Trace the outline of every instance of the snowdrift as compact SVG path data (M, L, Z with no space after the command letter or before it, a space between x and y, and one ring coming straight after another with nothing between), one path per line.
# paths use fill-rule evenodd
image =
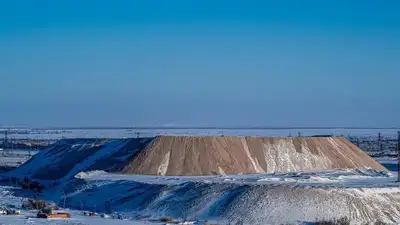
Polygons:
M140 138L138 139L120 139L116 140L98 139L66 139L58 141L46 149L39 152L23 165L5 174L6 176L17 177L29 177L36 180L56 182L57 181L63 181L71 179L77 174L82 171L101 170L109 172L117 172L122 170L136 153L143 150L154 138Z
M62 140L35 155L31 160L9 174L28 176L35 179L46 180L63 180L71 178L80 172L95 170L101 170L109 172L120 172L126 174L134 174L172 176L192 176L265 173L306 171L351 168L370 168L387 172L385 168L344 138L318 137L276 138L252 137L204 137L182 136L161 136L153 138L125 139L112 140L100 139L70 139Z
M390 223L398 223L400 219L400 187L394 182L396 178L374 170L359 170L350 169L311 173L256 174L250 175L191 177L181 177L136 176L108 174L101 172L79 174L80 178L72 182L65 191L67 195L66 203L69 207L105 211L111 209L115 211L124 212L132 216L171 217L179 219L204 220L235 224L239 222L246 224L288 224L303 221L310 221L335 219L345 217L351 218L352 224L364 224L374 222L378 220Z

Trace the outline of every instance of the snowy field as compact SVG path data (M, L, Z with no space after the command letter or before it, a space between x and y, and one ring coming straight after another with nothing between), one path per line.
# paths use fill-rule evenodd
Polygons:
M25 210L21 210L21 215L0 215L0 225L33 225L37 224L39 225L43 224L56 225L62 225L66 224L75 225L98 225L103 224L118 225L123 224L129 225L152 224L161 224L159 223L152 223L139 221L129 220L106 219L99 216L92 217L84 216L82 211L72 210L67 210L71 215L72 217L68 219L44 219L36 218L37 211L34 210L30 211ZM15 191L20 189L18 188L7 186L0 186L0 208L6 208L21 209L22 204L25 199L24 197L18 197L13 194L14 190Z
M82 215L82 212L76 211L68 211L72 213L72 218L68 219L44 219L36 218L36 212L23 211L20 215L15 216L11 215L10 216L6 215L0 216L0 224L3 225L36 225L34 224L41 225L128 225L159 224L163 223L157 223L138 221L127 220L105 219L97 216L95 217L90 217Z
M24 162L28 160L34 155L38 153L38 151L31 151L21 150L15 149L10 152L4 153L5 152L0 152L0 167L5 166L17 166Z
M375 136L380 132L382 136L394 138L397 137L397 130L393 129L271 129L267 130L257 129L239 129L237 130L231 129L156 129L132 130L134 129L97 129L95 130L67 130L56 132L47 131L33 132L26 134L9 134L9 138L49 139L76 138L131 138L139 136L142 137L153 137L159 135L186 135L209 136L219 136L223 135L228 136L260 136L277 137L298 136L299 132L303 136L323 135L346 136Z

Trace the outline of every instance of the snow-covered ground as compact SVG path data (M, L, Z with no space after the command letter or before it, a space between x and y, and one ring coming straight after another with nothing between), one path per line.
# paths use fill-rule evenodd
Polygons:
M90 217L82 215L82 212L76 211L68 211L71 213L72 217L68 219L46 219L36 218L36 212L32 211L22 211L20 215L0 215L0 224L3 225L36 225L34 224L41 225L128 225L159 224L163 223L153 223L146 221L147 222L141 221L125 220L109 219L105 219L98 216Z
M66 224L75 225L99 225L103 224L118 225L131 225L154 224L158 223L153 223L141 221L129 220L108 219L97 216L92 217L84 216L82 211L74 210L65 210L71 213L72 218L66 219L44 219L36 218L37 211L35 210L30 211L22 210L21 208L22 204L25 199L24 197L18 197L14 195L13 192L21 189L13 187L7 186L0 186L0 208L4 208L13 209L21 209L21 211L21 215L0 215L0 224L3 225L23 225L27 224L32 225L38 224L39 225L46 224L53 225L62 225Z
M397 130L393 129L271 129L267 130L257 129L198 129L147 129L143 130L125 129L99 129L87 130L81 129L83 130L65 130L61 132L52 132L48 131L34 132L27 134L10 134L9 138L50 139L73 138L130 138L135 137L139 134L142 137L153 137L157 135L177 135L218 136L222 135L229 136L265 136L276 137L297 136L299 133L304 136L321 135L333 135L338 136L342 135L347 136L375 136L380 132L382 136L391 137L397 137Z
M216 176L202 176L184 177L132 175L113 174L100 171L80 172L90 168L90 165L119 151L120 147L117 142L111 142L103 149L80 163L75 164L71 170L59 179L60 183L57 187L46 189L39 197L62 205L65 198L65 205L73 215L71 219L48 220L34 218L36 212L24 211L18 216L0 216L0 224L111 224L159 224L150 220L162 217L171 217L178 220L186 219L200 221L212 220L219 224L242 222L245 224L297 224L303 221L314 221L318 219L332 219L346 216L350 218L354 224L364 224L378 219L385 222L398 224L400 220L400 185L397 181L397 162L392 158L381 158L377 160L393 172L388 174L371 169L359 170L355 169L286 173ZM32 197L33 193L6 186L0 186L0 207L20 208L25 197ZM58 162L61 158L56 148L50 158L45 151L39 152L38 156L44 156L37 163L33 163L7 174L22 178L34 170L45 165ZM123 213L129 219L125 221L83 216L81 209L102 212L106 211L105 202L109 202L114 212ZM76 143L66 150L70 151L83 152L85 143ZM56 165L48 169L57 171ZM139 217L148 218L138 222Z
M11 163L12 164L20 162L23 162L27 159L24 157L4 157L0 156L0 165L3 164L7 164Z
M396 174L388 174L372 170L334 170L316 172L219 176L193 177L133 176L111 174L100 171L81 173L56 193L50 193L43 197L49 199L63 199L62 193L66 193L66 205L74 209L81 207L102 211L106 210L106 201L111 203L113 210L124 213L132 217L141 216L149 216L153 218L168 216L179 219L220 221L224 224L242 222L246 224L274 224L289 223L294 224L300 221L314 221L318 219L331 219L345 217L351 218L355 224L363 224L377 219L387 222L400 222L400 210L392 205L397 201L400 194L400 184L396 182Z
M54 189L46 191L40 196L44 199L57 202L62 205L65 197L65 204L72 215L71 219L48 220L34 218L36 211L24 211L18 216L0 216L0 224L97 224L162 224L151 220L163 217L170 217L182 221L186 219L202 224L207 220L216 222L220 224L236 223L240 221L244 224L300 224L305 221L314 221L318 219L331 219L345 216L351 218L354 224L363 224L367 221L373 221L377 219L387 222L400 221L400 211L392 205L397 201L400 191L400 184L396 182L396 173L387 174L373 170L333 170L302 173L256 174L250 175L177 177L128 175L112 174L101 171L83 172L76 175L74 179ZM23 192L18 188L0 186L0 207L20 208L24 199L29 193ZM80 209L101 212L106 211L105 204L109 200L113 211L124 215L128 220L105 219L98 217L85 217ZM138 217L145 218L138 222Z
M33 155L34 155L39 151L31 151L31 152L23 150L14 150L11 152L3 153L2 151L0 154L0 167L5 166L9 166L14 167L18 166L23 163L30 159Z
M280 184L308 187L330 187L353 188L360 187L364 188L389 187L400 187L400 183L396 183L397 177L397 173L393 172L389 173L380 172L372 169L358 170L360 169L345 169L341 170L320 171L310 172L279 173L265 174L234 175L216 176L157 176L113 174L102 171L82 172L74 176L79 179L83 179L89 181L133 181L147 184L172 185L183 184L189 182L195 182L208 184L213 183L238 184L245 185L263 185Z

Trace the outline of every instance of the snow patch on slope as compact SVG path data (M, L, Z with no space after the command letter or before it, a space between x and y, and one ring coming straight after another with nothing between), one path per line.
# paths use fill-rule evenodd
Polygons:
M69 179L73 177L77 174L82 171L84 171L87 169L98 160L109 156L120 150L122 146L126 145L127 141L125 140L121 141L119 140L117 141L110 141L104 145L104 147L99 150L92 155L91 155L82 162L74 166L73 169L61 180Z
M226 176L226 174L224 170L219 166L218 165L219 174L222 174L220 175Z
M170 151L168 151L167 155L166 153L162 162L158 168L157 173L157 175L165 176L167 172L169 164L170 155Z
M264 143L264 155L266 162L268 162L266 173L273 173L279 171L283 172L296 171L301 171L313 169L314 170L318 170L323 169L329 167L332 163L327 157L322 154L318 155L313 154L307 146L302 144L302 153L297 152L295 146L291 141L283 140L278 140L276 144Z
M253 166L255 171L258 173L264 173L264 171L263 169L258 162L257 158L254 158L252 157L248 147L247 143L245 139L241 138L241 142L243 146L243 148L247 156L250 160Z

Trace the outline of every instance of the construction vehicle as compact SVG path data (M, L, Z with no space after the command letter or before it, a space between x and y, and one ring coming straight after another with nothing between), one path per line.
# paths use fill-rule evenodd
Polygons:
M70 218L71 216L72 215L66 212L56 211L51 210L53 209L45 209L40 211L39 211L37 215L37 218L44 218L48 219L53 218Z
M11 209L7 209L5 210L1 210L0 212L1 214L10 215L20 215L21 212L19 210Z
M94 216L97 214L93 212L84 212L83 215L88 216Z

